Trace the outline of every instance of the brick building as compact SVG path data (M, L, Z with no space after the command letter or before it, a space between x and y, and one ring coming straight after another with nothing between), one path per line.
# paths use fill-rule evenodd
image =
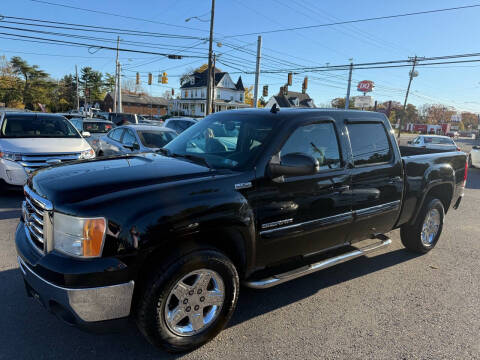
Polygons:
M122 109L124 113L131 113L143 115L165 115L167 112L168 100L162 97L154 97L141 93L137 94L129 92L122 92ZM103 105L104 111L114 111L114 94L109 92L105 97Z

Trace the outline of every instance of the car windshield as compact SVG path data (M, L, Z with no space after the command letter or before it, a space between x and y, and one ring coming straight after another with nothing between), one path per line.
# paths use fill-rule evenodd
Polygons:
M11 138L79 138L81 137L79 133L71 123L63 117L57 116L49 116L35 115L19 115L7 116L2 123L1 132L2 137Z
M176 137L175 133L171 131L146 130L137 131L137 133L141 142L145 147L152 148L161 148L163 147Z
M92 122L88 121L90 122L84 122L83 125L83 131L89 132L93 134L94 133L105 133L109 132L112 128L112 124L111 123L99 122Z
M274 126L274 121L271 119L246 115L237 115L233 113L218 113L202 120L182 133L165 147L171 154L201 157L213 168L228 168L233 169L243 167L249 162L254 159L266 142Z

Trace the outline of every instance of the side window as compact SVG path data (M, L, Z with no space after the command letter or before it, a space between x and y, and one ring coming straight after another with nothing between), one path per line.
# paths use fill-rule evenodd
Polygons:
M109 135L110 138L116 141L120 142L121 136L124 129L114 129Z
M320 170L340 168L341 162L339 148L337 138L333 123L320 123L318 124L312 124L300 127L295 130L283 146L281 150L281 156L293 153L303 153L311 156L319 160Z
M127 129L122 140L122 142L124 145L131 146L135 143L137 143L137 141L135 135L134 135L132 130L128 129Z
M177 121L173 120L172 120L168 122L167 127L168 127L176 131L178 131L179 130L177 126Z
M386 131L382 123L359 123L357 124L348 124L347 126L352 149L354 164L356 166L367 165L371 165L388 162L391 160L393 153Z

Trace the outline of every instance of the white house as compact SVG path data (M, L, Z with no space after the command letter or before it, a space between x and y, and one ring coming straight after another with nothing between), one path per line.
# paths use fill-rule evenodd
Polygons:
M183 115L197 117L205 116L206 106L208 70L201 72L195 72L187 77L181 85L181 90L180 99L173 99L169 100L168 114ZM244 87L240 76L235 84L227 72L221 72L215 68L214 106L212 112L249 107L251 105L245 104L244 93Z
M270 109L275 103L279 108L289 107L312 108L316 107L313 101L307 93L304 93L289 91L288 88L281 87L278 94L270 98L265 107Z

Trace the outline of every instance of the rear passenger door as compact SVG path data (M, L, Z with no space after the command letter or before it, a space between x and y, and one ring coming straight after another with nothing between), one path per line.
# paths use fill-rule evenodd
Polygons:
M403 189L403 168L399 150L389 126L382 119L376 120L348 120L346 124L351 145L351 157L352 177L351 181L352 207L355 221L350 232L349 241L355 241L362 240L372 235L390 231L396 223L399 214Z
M105 155L114 155L122 153L122 149L121 151L122 146L121 141L124 130L124 128L118 128L113 130L107 135L105 147L106 148L102 149Z
M127 128L123 136L122 141L122 145L123 147L122 152L125 153L131 153L138 152L139 150L139 144L136 135L135 135L133 130Z

